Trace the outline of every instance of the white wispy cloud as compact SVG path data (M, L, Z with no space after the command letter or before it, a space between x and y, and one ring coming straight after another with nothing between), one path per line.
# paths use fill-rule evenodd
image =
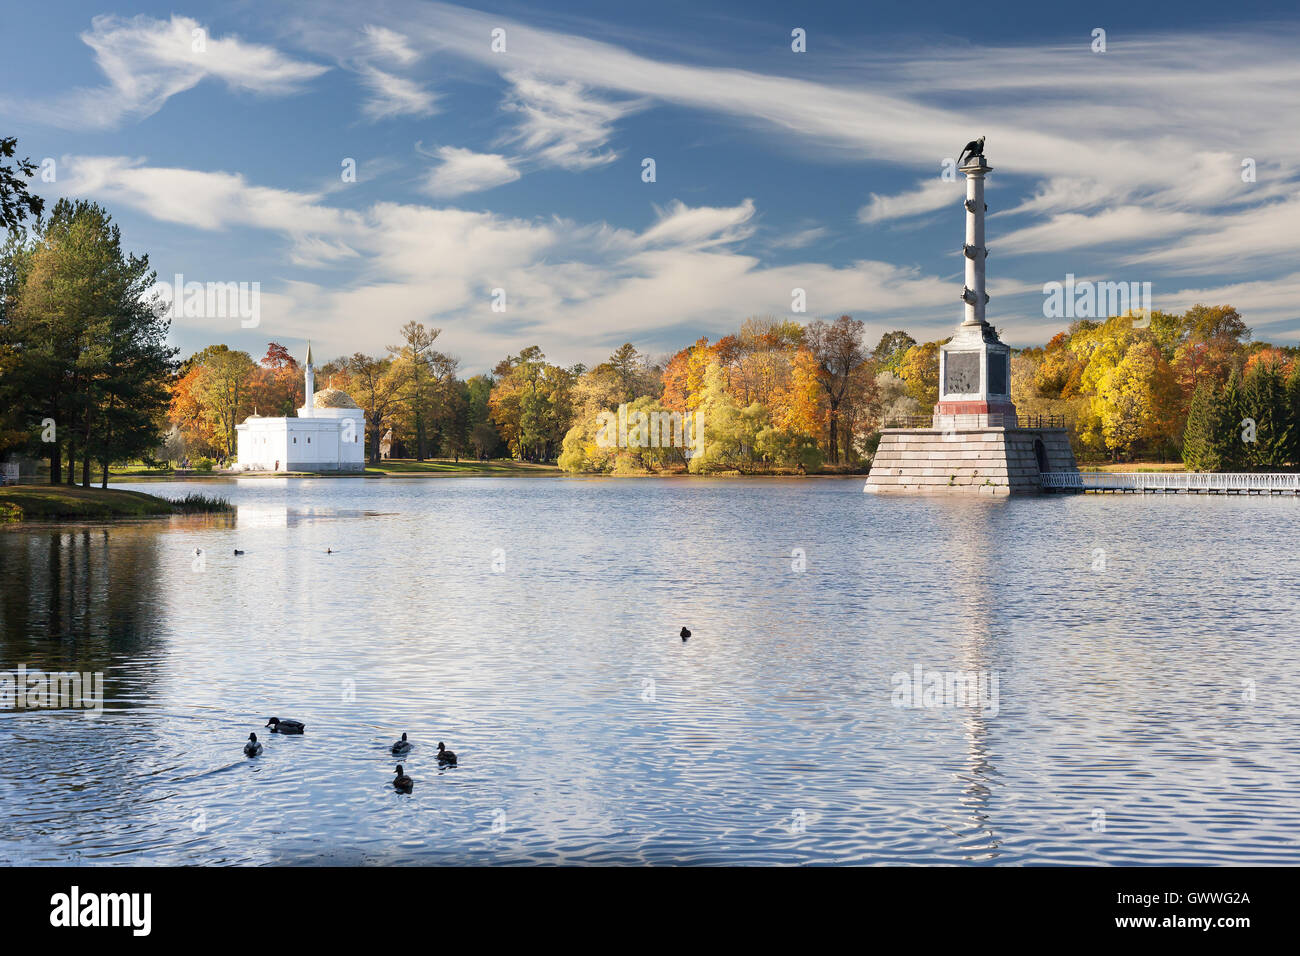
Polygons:
M506 75L512 87L504 104L505 109L520 116L517 131L507 139L517 144L530 160L571 170L581 170L613 162L618 152L605 147L612 134L614 123L644 106L638 101L613 102L596 97L581 83L571 80L557 82L524 72L512 71Z
M436 154L441 163L429 171L422 190L428 195L439 198L456 196L487 189L517 180L522 175L503 155L477 152L468 149L446 146L438 149Z
M823 161L874 162L932 170L975 133L987 135L995 175L1026 179L1040 191L1014 211L1022 214L1095 213L1127 207L1148 210L1151 217L1126 213L1101 220L1076 238L1076 248L1126 242L1164 244L1169 261L1191 262L1179 249L1176 234L1153 232L1152 222L1172 222L1168 213L1214 213L1219 222L1254 220L1249 212L1276 199L1278 182L1300 184L1300 126L1275 121L1292 105L1300 74L1295 27L1126 36L1103 55L1091 53L1087 35L1074 44L952 48L938 45L907 51L877 51L869 64L831 66L818 79L655 59L597 39L532 27L526 23L442 3L420 4L418 19L398 1L373 19L405 24L414 45L500 71L517 87L521 77L545 77L539 103L551 102L545 91L561 90L569 103L556 120L542 107L525 125L525 144L575 168L609 161L616 149L608 144L619 112L600 110L613 97L635 97L636 109L659 103L703 111L807 145ZM941 206L938 182L901 196L872 194L862 210L864 222L879 222ZM1249 156L1261 165L1260 188L1243 191L1239 164ZM509 31L510 56L494 55L484 38L498 25ZM531 97L516 90L508 102L527 105ZM972 77L978 77L979 102L971 105Z
M365 115L372 120L379 120L402 116L425 117L436 112L436 95L422 86L416 81L385 71L366 63L356 65L356 71L369 95L362 108Z
M892 196L870 195L869 202L859 210L858 218L864 225L926 213L950 205L958 205L964 196L964 185L954 182L943 181L936 175L933 179L921 181L912 191Z
M393 61L404 67L409 67L420 58L420 53L412 47L406 36L392 29L368 23L363 29L364 40L369 54L382 60Z
M804 248L826 237L830 233L826 227L818 226L801 229L796 231L783 233L767 240L768 246L772 248L789 249L799 249Z
M237 174L149 166L127 157L70 157L63 159L62 192L128 206L154 218L210 231L264 230L284 238L291 262L310 267L348 262L355 268L348 281L332 286L301 280L263 283L263 319L289 335L299 331L338 351L381 350L393 327L409 319L436 320L451 330L466 361L485 367L513 348L524 331L571 360L599 360L605 340L671 336L665 322L733 327L737 315L779 313L788 309L794 287L809 289L809 309L819 315L848 309L895 323L900 313L944 305L956 316L959 312L952 284L910 268L864 260L836 268L815 261L767 268L737 247L752 234L757 213L752 199L727 207L692 207L674 200L642 232L560 219L528 220L473 211L380 201L359 212L327 206L327 195L257 186ZM491 311L491 289L506 288L509 304L506 316ZM379 311L387 317L383 325L358 324L355 317Z
M9 104L5 111L18 112L32 119L67 128L114 128L123 122L153 115L173 96L193 88L208 77L222 81L232 90L283 96L301 91L308 82L329 68L292 58L269 46L246 42L234 36L215 37L196 19L175 15L165 21L142 15L128 18L104 14L93 18L90 30L81 34L81 38L94 52L94 59L108 82L105 86L78 89L52 98L19 105Z

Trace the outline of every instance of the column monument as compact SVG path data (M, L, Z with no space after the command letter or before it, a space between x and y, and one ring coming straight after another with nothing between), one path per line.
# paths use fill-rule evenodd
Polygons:
M1042 490L1040 475L1049 472L1078 472L1064 421L1027 423L1040 427L1021 427L1011 396L1010 348L999 340L996 329L986 321L986 267L984 179L992 169L984 159L982 138L966 145L959 168L966 178L963 305L964 317L951 339L940 347L939 396L929 428L884 428L864 491L878 493L970 493L992 495L1036 493Z

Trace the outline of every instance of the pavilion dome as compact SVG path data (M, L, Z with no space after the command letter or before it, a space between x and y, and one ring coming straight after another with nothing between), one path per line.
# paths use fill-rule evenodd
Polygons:
M355 409L359 407L355 401L346 393L341 390L331 387L315 392L313 400L313 408L346 408Z

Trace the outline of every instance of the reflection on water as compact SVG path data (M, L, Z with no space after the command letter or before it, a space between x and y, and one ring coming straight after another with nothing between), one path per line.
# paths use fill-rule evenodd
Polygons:
M0 710L0 862L130 863L677 862L1025 863L1297 862L1300 770L1294 738L1297 503L1292 500L1082 497L1005 501L873 498L855 481L439 480L250 480L216 486L240 505L238 516L7 528L0 532L0 667L104 672L107 704L99 721L70 710ZM917 668L998 676L998 707L893 707L891 676ZM403 762L417 783L411 797L394 794L389 744L405 730L417 747ZM305 720L304 737L272 737L261 730L269 715ZM461 755L460 767L440 770L433 757L439 739ZM247 762L239 750L252 729L266 742L263 757ZM794 548L807 552L807 570L795 572Z

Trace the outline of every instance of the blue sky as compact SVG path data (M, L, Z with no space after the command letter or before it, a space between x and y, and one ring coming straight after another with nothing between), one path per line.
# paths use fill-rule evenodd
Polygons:
M563 364L598 361L627 339L654 354L731 331L748 315L863 318L871 341L893 327L938 339L961 319L962 185L941 179L942 163L972 137L987 135L991 320L1014 345L1045 343L1066 321L1043 318L1043 284L1065 278L1152 282L1156 308L1231 302L1264 340L1300 345L1300 123L1300 16L1293 4L1188 3L970 4L606 3L464 5L323 0L315 3L132 4L68 3L10 5L0 40L0 132L19 137L20 154L54 161L54 181L39 183L41 194L101 201L166 280L261 283L260 325L246 330L235 316L178 317L172 339L186 352L219 341L262 355L268 339L320 355L383 350L410 318L443 328L441 343L471 374L532 343ZM808 313L791 314L791 289L806 289ZM791 29L807 31L807 53L791 51ZM643 158L655 159L656 182L642 182ZM357 182L342 181L342 161L356 160ZM1106 52L1093 52L1093 29L1106 30ZM505 289L506 312L491 311L495 288ZM505 53L491 50L495 28L505 30ZM1242 181L1242 160L1254 160L1255 182Z

